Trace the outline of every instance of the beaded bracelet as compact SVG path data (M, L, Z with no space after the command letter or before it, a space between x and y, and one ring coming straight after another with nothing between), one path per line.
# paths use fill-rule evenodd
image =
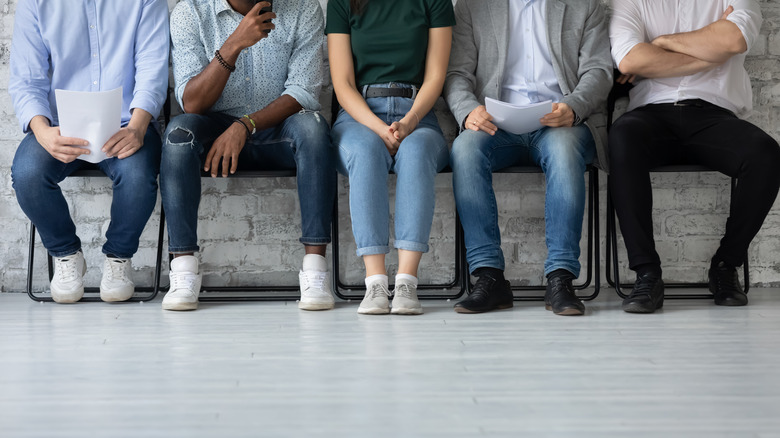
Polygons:
M233 123L237 123L244 127L247 132L247 139L249 139L251 135L251 132L247 125L241 121L241 118L236 118L233 122Z
M215 50L215 56L220 65L227 70L232 73L236 70L236 67L228 64L221 55L219 51L220 50Z

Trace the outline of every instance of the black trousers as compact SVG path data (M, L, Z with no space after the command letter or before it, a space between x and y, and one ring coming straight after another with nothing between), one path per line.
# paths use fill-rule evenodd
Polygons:
M724 236L716 253L717 258L735 267L742 265L749 245L761 227L776 198L780 184L780 147L774 139L753 124L739 119L731 112L715 105L698 100L681 107L670 104L657 104L640 107L621 116L613 125L609 135L610 165L610 190L626 246L631 269L648 264L660 265L660 259L655 249L652 219L652 193L649 172L653 167L675 164L700 164L739 180L732 198Z

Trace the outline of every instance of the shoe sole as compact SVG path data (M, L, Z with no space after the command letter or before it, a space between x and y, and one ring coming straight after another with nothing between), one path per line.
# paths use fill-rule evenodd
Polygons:
M721 306L734 307L744 306L748 304L747 300L745 302L733 300L728 300L718 301L714 301L715 305Z
M79 293L81 294L76 293L72 295L68 294L62 294L58 293L56 298L54 293L51 294L53 301L60 304L70 304L78 302L83 296L83 292Z
M399 309L393 308L392 307L391 314L404 315L420 315L424 313L422 309L411 309L403 308Z
M633 304L623 305L622 310L628 313L648 314L653 313L657 310L663 308L663 301L653 309L649 309L640 305Z
M186 311L197 310L198 306L198 301L193 303L179 303L169 304L163 303L162 306L163 310L180 311Z
M381 315L386 314L390 314L390 310L388 309L383 309L379 308L373 309L369 309L359 308L357 312L358 312L358 314Z
M513 303L508 303L510 304L505 304L499 305L492 309L482 310L474 310L468 309L464 307L454 307L455 312L465 314L469 314L484 313L495 310L503 310L508 309L513 307Z
M119 302L126 301L133 297L134 290L127 294L113 294L106 292L100 291L100 299L105 302Z
M585 313L577 309L575 309L569 308L571 309L566 309L560 312L553 312L557 315L566 316L580 316L584 314ZM553 311L552 306L546 305L545 304L545 309L549 311Z
M326 310L330 310L334 308L335 304L333 303L309 303L299 302L298 307L301 310L315 311Z

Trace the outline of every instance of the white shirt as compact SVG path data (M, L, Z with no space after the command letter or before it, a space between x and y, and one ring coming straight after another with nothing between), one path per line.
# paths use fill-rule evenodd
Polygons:
M510 103L522 105L548 100L559 101L563 96L552 63L546 33L546 0L509 0L509 38L507 52L507 58L502 87L502 100Z
M700 29L718 20L730 5L735 9L727 18L741 30L749 51L758 38L762 20L759 4L754 0L612 0L613 11L610 27L610 36L613 60L617 66L637 43L648 43L660 35L686 32ZM734 56L718 67L708 71L682 77L647 79L639 79L630 93L629 111L635 108L654 103L666 103L689 99L701 99L730 110L740 117L746 117L752 109L752 92L749 77L744 67L747 52Z

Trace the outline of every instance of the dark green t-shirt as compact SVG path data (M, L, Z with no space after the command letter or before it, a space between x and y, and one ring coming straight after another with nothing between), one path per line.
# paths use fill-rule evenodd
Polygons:
M350 34L356 81L359 87L370 84L397 82L421 85L424 77L426 52L428 47L428 33L430 28L455 26L455 19L451 0L368 0L360 15L351 13L349 0L328 0L326 33Z

